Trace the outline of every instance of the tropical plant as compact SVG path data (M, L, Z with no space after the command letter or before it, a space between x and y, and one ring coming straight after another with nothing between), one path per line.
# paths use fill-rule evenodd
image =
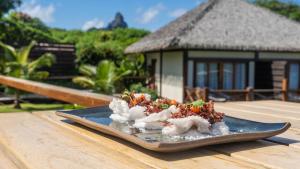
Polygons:
M102 92L106 94L110 94L115 93L118 88L123 77L130 74L132 72L129 70L122 70L116 66L114 62L108 60L104 60L99 63L97 67L96 66L88 65L84 65L80 66L79 70L82 75L84 76L74 77L73 82L85 88L89 88L94 90L98 92Z
M21 0L1 0L0 3L0 17L4 14L10 10L15 8L21 4Z
M3 60L5 67L3 71L5 75L6 75L23 79L34 80L41 80L46 78L49 76L49 72L40 70L40 68L45 67L50 67L55 61L55 57L53 54L47 53L36 59L31 61L29 58L29 55L32 49L36 43L37 42L33 41L27 46L23 47L19 49L15 49L15 48L9 45L0 42L0 47L2 47L4 54L2 58L5 58L5 61ZM9 90L12 91L15 95L15 108L20 108L20 101L19 103L21 91L16 90Z
M138 76L140 77L145 76L144 66L145 60L143 55L141 54L135 54L137 55L129 56L128 56L124 58L119 62L120 66L120 69L123 71L127 70L131 70L131 74L129 75L137 77Z

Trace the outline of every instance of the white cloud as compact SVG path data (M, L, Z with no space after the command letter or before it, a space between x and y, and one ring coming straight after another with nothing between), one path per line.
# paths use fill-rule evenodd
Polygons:
M157 15L159 15L160 12L165 8L162 3L160 3L156 5L147 9L146 11L142 13L141 18L139 20L140 23L145 24L149 23L154 20Z
M100 19L95 18L93 19L88 21L84 23L84 25L82 27L83 30L87 30L94 27L97 28L103 28L105 24L104 21L103 21Z
M178 9L177 9L169 13L169 14L171 17L175 17L176 18L181 16L187 12L187 10L182 8Z
M53 15L55 11L55 8L53 4L50 4L46 6L43 6L37 3L36 1L32 0L31 2L27 2L23 3L19 9L17 10L23 12L31 16L32 17L36 17L40 19L44 22L46 23L50 23L54 21L54 19Z
M203 0L196 0L196 5L199 5L205 1Z

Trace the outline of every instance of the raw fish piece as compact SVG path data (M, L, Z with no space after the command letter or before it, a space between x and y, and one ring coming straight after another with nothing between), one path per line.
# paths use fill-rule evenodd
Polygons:
M119 99L113 99L111 103L110 102L109 107L113 112L113 114L109 117L113 120L118 122L123 123L145 117L146 116L144 112L146 109L145 107L139 106L135 106L131 108L130 109L126 101Z
M134 127L141 129L154 130L161 130L164 126L162 122L136 122L133 124L133 128Z
M208 133L210 132L209 127L210 127L210 123L206 120L203 118L199 116L188 116L190 117L180 118L175 118L166 120L172 125L164 127L162 130L162 134L167 135L173 136L175 135L179 135L184 133L191 129L192 127L196 127L197 131L201 133Z
M160 121L164 121L168 120L171 116L171 114L178 111L178 108L177 110L176 106L173 105L169 107L169 108L162 111L158 113L153 113L148 116L145 117L140 119L137 119L136 122L151 122Z
M129 109L129 115L128 120L134 120L142 118L146 116L145 112L146 108L141 106L135 106Z
M216 122L218 123L214 123L212 126L211 134L214 135L224 135L229 134L229 127L223 122Z
M109 118L111 118L113 121L121 123L125 123L128 122L128 118L124 116L122 116L119 114L111 114Z

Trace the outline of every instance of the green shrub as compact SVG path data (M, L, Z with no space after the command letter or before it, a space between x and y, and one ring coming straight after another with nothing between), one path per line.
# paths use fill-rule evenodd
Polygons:
M156 91L143 86L141 83L137 83L139 84L132 84L130 87L130 91L133 91L137 93L146 93L150 94L152 99L154 99L154 100L158 98L158 95Z

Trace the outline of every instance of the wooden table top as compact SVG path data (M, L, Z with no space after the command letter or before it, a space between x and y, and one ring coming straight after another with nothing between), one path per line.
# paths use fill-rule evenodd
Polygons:
M179 169L185 168L192 169L196 168L198 169L223 168L227 169L248 168L286 168L293 169L300 168L299 161L300 163L300 104L277 101L255 101L253 102L238 102L216 103L216 110L224 112L229 115L241 118L265 122L275 122L290 121L293 127L286 132L278 136L258 141L226 144L214 146L210 146L182 152L168 154L152 152L120 139L92 131L82 126L67 121L63 118L55 115L54 111L27 113L0 113L0 169L99 169L120 169L164 168Z

